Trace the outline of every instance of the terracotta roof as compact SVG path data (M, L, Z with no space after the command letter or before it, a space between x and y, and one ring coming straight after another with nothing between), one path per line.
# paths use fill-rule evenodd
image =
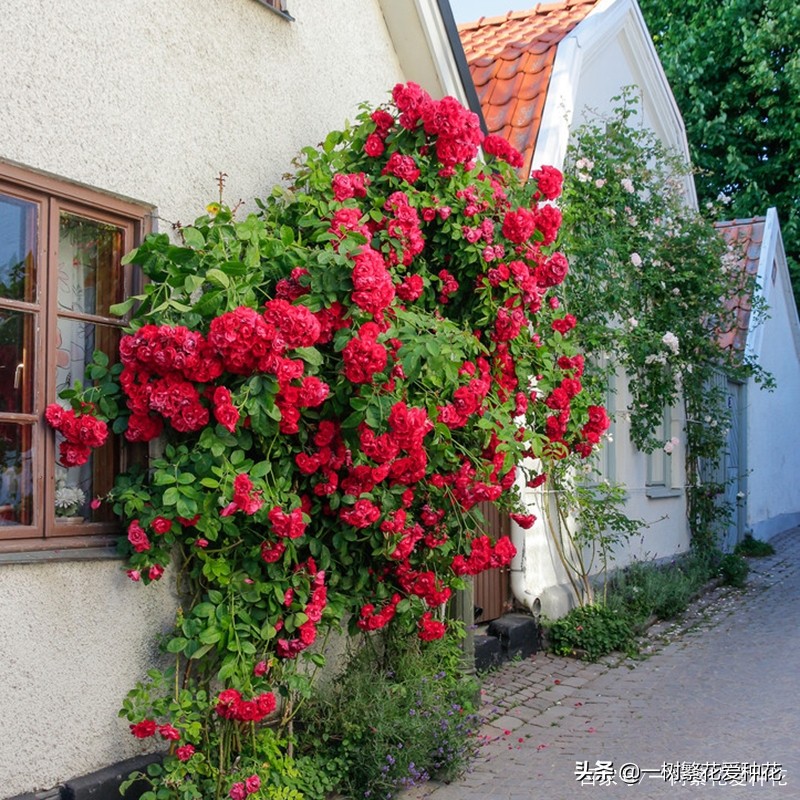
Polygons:
M477 22L460 24L458 29L489 133L502 136L522 153L524 160L522 174L529 175L558 44L581 22L600 0L562 0L554 3L540 3L528 11L509 12L502 16L480 18Z
M741 278L742 291L727 301L725 305L731 314L729 330L720 332L719 341L724 349L740 353L745 350L751 313L751 293L746 287L748 280L757 276L765 224L765 217L756 217L751 219L741 219L716 223L715 227L719 230L726 242L733 247L736 260L735 267Z

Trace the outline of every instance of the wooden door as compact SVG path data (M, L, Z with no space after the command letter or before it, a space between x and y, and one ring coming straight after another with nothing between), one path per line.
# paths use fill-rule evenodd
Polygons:
M474 577L474 592L475 622L484 623L499 617L511 609L509 567L486 570ZM507 514L499 512L491 503L483 503L480 508L487 521L486 533L494 540L510 533L510 520ZM482 609L480 615L477 609Z

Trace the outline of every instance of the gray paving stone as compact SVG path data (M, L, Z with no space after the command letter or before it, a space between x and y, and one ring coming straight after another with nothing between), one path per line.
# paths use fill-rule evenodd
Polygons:
M400 799L461 800L571 800L577 796L593 800L652 800L715 797L725 800L760 798L800 798L800 714L797 691L800 668L800 528L775 537L776 556L750 561L751 572L746 590L717 588L697 600L679 622L659 623L650 630L643 660L633 661L617 655L594 665L539 653L518 663L509 663L484 678L484 712L495 720L484 731L495 730L495 737L484 746L471 774L446 786L433 783L404 792ZM679 771L710 774L706 764L750 764L755 772L776 761L784 768L786 785L702 785L666 781L660 771L666 762ZM616 785L597 784L597 761L613 761ZM637 785L627 786L616 771L625 763L646 771ZM585 762L596 784L583 787L576 777L576 762Z

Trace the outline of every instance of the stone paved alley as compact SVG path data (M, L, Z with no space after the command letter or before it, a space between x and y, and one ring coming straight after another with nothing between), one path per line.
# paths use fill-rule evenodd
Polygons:
M431 783L403 793L403 800L531 800L691 798L800 797L800 536L798 528L774 537L775 556L750 560L751 570L745 590L718 587L696 602L679 622L651 627L641 659L615 657L594 665L540 653L519 663L508 663L483 679L484 744L471 774L449 785ZM576 763L587 762L583 784L576 776ZM737 775L752 780L748 785L733 785ZM672 764L673 782L663 768ZM725 764L729 780L720 785Z

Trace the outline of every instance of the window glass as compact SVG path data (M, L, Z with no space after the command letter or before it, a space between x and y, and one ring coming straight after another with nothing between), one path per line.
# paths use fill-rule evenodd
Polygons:
M69 404L58 395L77 381L87 384L85 369L98 349L115 360L124 322L111 314L109 309L132 293L131 273L121 265L122 255L138 243L147 229L148 208L0 161L0 553L50 549L49 539L56 536L58 550L109 542L118 525L107 502L92 509L93 499L107 495L125 459L141 460L141 455L121 446L120 438L112 435L103 447L93 450L87 463L69 469L58 464L61 439L47 424L43 415L49 403Z
M32 497L33 489L32 452L31 448L32 436L32 426L9 423L0 423L0 526L32 524Z
M123 300L123 284L120 263L123 235L119 228L64 212L60 213L59 237L58 302L59 309L83 314L108 316L110 306Z
M36 344L34 339L35 323L35 315L31 313L0 307L0 412L32 414L34 409L34 379Z
M0 193L0 297L7 299L28 302L35 302L36 279L37 227L37 204Z

